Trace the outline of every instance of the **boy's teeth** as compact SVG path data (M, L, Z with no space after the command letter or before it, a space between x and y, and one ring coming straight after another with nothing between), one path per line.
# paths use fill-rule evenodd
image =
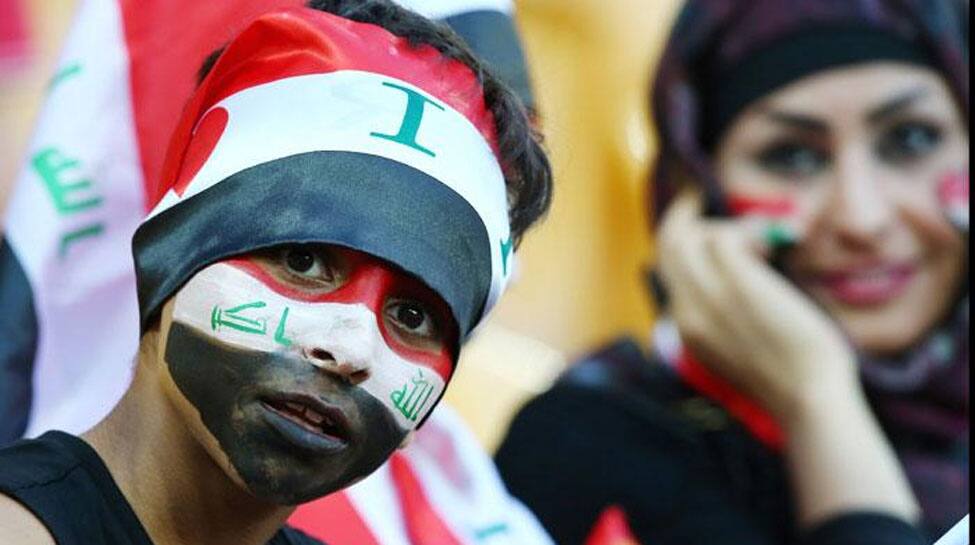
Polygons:
M311 409L306 408L303 415L305 419L319 426L325 420L324 416L316 412Z
M291 410L299 414L301 414L305 409L303 405L297 403L289 402L285 402L286 406Z

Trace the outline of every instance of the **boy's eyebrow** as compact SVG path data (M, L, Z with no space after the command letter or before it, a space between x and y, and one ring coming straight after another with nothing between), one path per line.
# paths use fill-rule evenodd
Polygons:
M922 87L918 87L899 94L887 100L869 112L866 117L868 123L875 125L907 108L917 101L923 98L929 94L929 89Z

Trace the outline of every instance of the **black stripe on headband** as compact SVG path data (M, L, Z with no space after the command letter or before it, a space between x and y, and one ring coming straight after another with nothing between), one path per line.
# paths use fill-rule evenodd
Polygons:
M472 206L447 186L419 170L379 156L343 151L318 151L286 157L248 168L146 221L134 234L133 243L142 331L151 324L164 302L200 269L228 257L281 244L298 243L324 243L344 246L382 258L417 276L445 300L458 323L462 340L479 322L491 285L491 245L482 221Z

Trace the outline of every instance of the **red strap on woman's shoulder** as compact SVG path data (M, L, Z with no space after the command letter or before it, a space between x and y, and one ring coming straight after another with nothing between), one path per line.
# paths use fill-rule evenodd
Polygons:
M769 413L755 401L738 391L723 379L696 360L688 350L682 349L677 365L677 372L685 383L703 395L723 406L731 416L740 421L755 438L773 450L781 451L785 444L785 437L781 428Z

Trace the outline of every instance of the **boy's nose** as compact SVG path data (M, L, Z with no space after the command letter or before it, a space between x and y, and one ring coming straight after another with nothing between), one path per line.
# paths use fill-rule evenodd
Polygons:
M357 385L368 379L371 374L371 367L382 350L377 343L383 342L374 313L360 305L349 309L328 321L317 325L314 334L308 336L300 348L303 357L314 366L350 384Z
M369 378L370 372L368 366L361 362L350 361L349 359L338 358L331 352L322 348L312 348L306 355L307 359L314 365L320 369L352 385L357 385L363 382Z

